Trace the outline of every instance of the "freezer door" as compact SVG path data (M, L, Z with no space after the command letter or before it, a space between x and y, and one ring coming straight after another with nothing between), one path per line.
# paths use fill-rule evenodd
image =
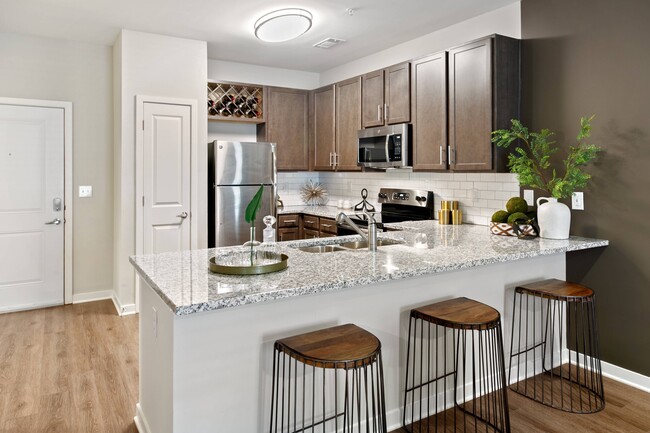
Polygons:
M250 224L245 221L245 211L248 204L258 190L260 186L216 186L216 216L215 220L216 242L216 247L240 245L249 240ZM271 186L265 186L262 198L261 208L257 211L256 222L256 240L261 242L263 238L263 230L265 226L262 220L265 215L275 215L275 189Z
M213 141L215 160L215 179L216 185L244 185L275 184L275 143L239 142Z

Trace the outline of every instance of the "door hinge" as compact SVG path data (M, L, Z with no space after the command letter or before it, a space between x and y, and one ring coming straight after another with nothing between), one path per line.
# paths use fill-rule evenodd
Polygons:
M144 132L145 128L145 122L146 121L142 120L142 129Z
M145 204L145 198L146 197L142 196L142 205L144 208Z

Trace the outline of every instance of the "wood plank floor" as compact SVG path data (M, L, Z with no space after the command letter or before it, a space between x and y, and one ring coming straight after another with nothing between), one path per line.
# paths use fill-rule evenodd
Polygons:
M136 433L133 418L138 395L138 316L118 317L111 300L0 315L0 433ZM545 432L552 433L580 432L650 433L650 394L605 378L606 408L600 413L588 415L568 414L536 403L513 392L509 393L511 423L513 433ZM400 428L392 433L404 433Z
M650 394L604 377L604 387L606 404L604 410L593 414L573 414L550 408L531 400L512 391L508 392L511 426L512 433L528 433L533 432L556 433L565 433L569 432L580 433L650 433ZM406 433L405 429L399 429L390 433ZM435 431L433 422L431 432ZM439 431L443 432L441 424Z
M133 420L138 394L138 316L119 317L111 301L93 302L0 315L0 433L64 433L137 433Z

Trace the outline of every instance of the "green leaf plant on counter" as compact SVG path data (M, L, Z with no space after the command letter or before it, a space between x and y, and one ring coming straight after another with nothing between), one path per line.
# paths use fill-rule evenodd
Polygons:
M534 188L546 191L553 197L560 199L569 197L576 191L584 188L592 177L582 168L596 158L602 149L598 146L585 142L590 137L592 117L582 117L580 121L580 131L577 137L577 145L569 146L567 158L563 162L565 171L563 175L558 175L556 169L551 166L551 156L559 150L553 139L554 133L547 129L543 129L539 132L530 132L519 120L511 119L512 128L492 131L492 142L501 147L507 148L516 140L521 140L525 146L518 147L508 155L508 166L511 172L517 174L520 185Z
M256 215L261 206L261 203L264 186L260 184L260 187L247 206L245 212L245 221L251 225L250 233L251 233L250 241L248 242L250 245L250 265L253 266L254 264L254 257L255 235L254 235Z

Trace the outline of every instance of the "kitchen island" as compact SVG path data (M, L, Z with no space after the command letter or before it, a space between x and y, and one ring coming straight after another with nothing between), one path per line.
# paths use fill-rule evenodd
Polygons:
M311 253L298 250L299 246L338 243L358 236L278 243L280 250L289 257L289 267L281 272L257 276L230 276L213 274L208 271L208 258L233 251L228 248L131 257L140 277L140 401L137 406L136 421L141 433L260 432L267 430L271 384L273 342L279 338L345 323L354 323L375 334L382 341L388 426L392 429L400 425L408 317L411 308L458 296L466 296L491 305L501 312L504 328L504 341L509 341L513 289L518 284L548 278L565 279L565 254L570 251L607 246L607 241L572 237L568 240L520 239L490 235L487 226L440 226L435 221L399 223L391 228L403 229L381 235L403 243L380 247L375 254L365 250Z

